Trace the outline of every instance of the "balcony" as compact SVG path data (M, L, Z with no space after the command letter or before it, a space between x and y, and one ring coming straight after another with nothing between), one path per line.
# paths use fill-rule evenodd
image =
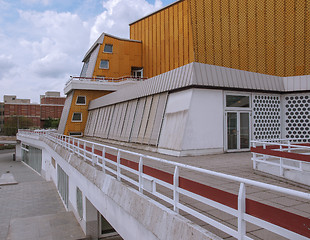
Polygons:
M64 91L66 95L67 94L71 91L76 89L83 90L96 90L115 91L122 87L126 85L133 84L146 80L146 78L143 78L131 76L125 76L117 78L105 77L74 77L70 76L70 78L66 83Z

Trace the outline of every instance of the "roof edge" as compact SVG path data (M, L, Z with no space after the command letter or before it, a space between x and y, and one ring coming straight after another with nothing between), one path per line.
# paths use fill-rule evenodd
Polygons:
M142 20L155 14L161 11L174 5L180 2L185 1L183 0L178 0L170 4L155 11L139 19L134 21L135 22L129 23L129 26L131 26L131 25L136 23Z

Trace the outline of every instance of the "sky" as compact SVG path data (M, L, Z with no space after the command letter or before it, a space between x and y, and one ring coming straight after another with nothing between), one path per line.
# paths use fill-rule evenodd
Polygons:
M39 102L39 96L48 91L60 91L62 96L64 87L70 76L79 76L82 66L82 60L85 53L102 32L129 39L129 28L128 24L175 1L176 0L0 0L0 102L3 102L3 95L15 95L19 98L27 98L34 102Z

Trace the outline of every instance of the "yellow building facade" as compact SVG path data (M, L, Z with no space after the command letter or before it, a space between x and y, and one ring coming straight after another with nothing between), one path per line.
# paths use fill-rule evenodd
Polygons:
M65 126L64 133L66 135L74 135L79 136L83 134L87 120L88 114L88 106L90 101L110 93L110 91L106 91L84 90L74 90L69 94L73 94L69 112L68 115L67 121ZM84 102L83 102L79 99L83 99L86 101Z
M100 47L94 70L92 77L99 77L118 78L131 75L132 68L142 68L142 46L141 42L120 39L106 34ZM100 65L101 61L108 61L108 68L104 68ZM107 45L111 48L107 51L105 49Z
M283 77L289 76L310 75L310 2L305 0L270 0L266 1L248 0L229 1L225 0L182 0L135 22L130 25L130 38L142 41L142 61L145 73L151 77L194 61L214 65Z
M194 61L194 54L192 30L192 25L190 21L190 11L188 1L180 1L131 24L130 25L130 38L136 40L142 41L142 63L144 71L144 75L149 78L171 70L177 68Z

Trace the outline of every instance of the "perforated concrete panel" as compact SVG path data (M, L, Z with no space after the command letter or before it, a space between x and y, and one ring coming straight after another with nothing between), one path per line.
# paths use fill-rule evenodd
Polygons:
M298 138L298 142L305 142L309 139L310 135L310 93L306 94L300 94L288 95L284 97L285 115L285 138Z
M280 95L265 95L262 94L258 95L253 95L252 105L253 107L253 133L254 139L279 139L281 135L281 122L280 99Z

